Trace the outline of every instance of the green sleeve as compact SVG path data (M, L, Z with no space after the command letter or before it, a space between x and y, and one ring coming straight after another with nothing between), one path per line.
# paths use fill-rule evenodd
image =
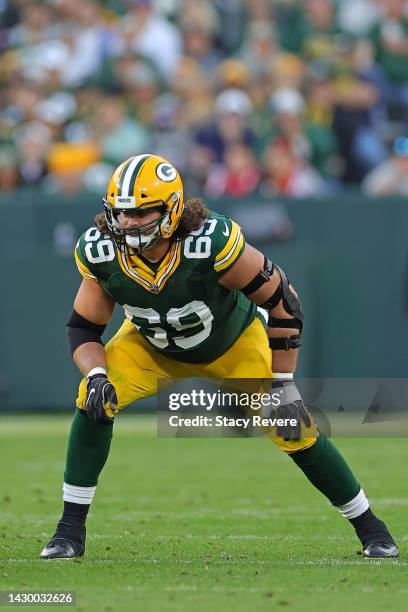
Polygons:
M111 268L116 258L116 252L115 247L110 237L102 234L96 227L91 227L80 237L75 248L75 258L78 269L81 275L86 278L90 278L98 281L101 285L108 278L112 270Z
M85 237L88 232L95 228L91 228L81 235L75 247L74 255L76 264L79 272L85 278L89 278L97 281L96 269L95 271L94 266L88 259L86 246L88 244Z

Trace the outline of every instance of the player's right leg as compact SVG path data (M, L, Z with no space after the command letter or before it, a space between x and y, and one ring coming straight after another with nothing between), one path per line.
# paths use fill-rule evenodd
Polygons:
M89 418L84 411L86 396L86 383L83 379L80 385L76 411L69 436L63 487L64 511L53 536L41 554L41 558L47 559L81 557L84 553L86 532L85 527L86 517L95 492L99 476L108 458L111 443L113 424L105 424L97 423ZM117 394L120 409L137 400L156 393L158 379L183 376L182 365L171 361L151 349L129 321L125 321L121 328L106 346L107 366L108 377L114 386Z

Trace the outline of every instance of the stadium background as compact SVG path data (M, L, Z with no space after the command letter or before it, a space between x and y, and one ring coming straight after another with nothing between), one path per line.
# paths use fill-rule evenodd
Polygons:
M407 303L407 264L406 233L408 214L406 202L400 199L368 201L356 196L345 200L269 203L253 200L242 202L224 200L211 202L211 206L230 214L246 228L247 237L285 268L300 292L306 317L306 325L298 375L307 377L382 378L406 378L406 349L408 338ZM95 198L83 197L74 202L30 194L30 201L16 202L11 198L0 207L0 225L3 229L1 248L3 298L0 302L0 330L2 341L0 357L0 397L2 409L72 409L79 375L70 359L66 335L66 323L80 279L72 255L76 238L88 227L100 204ZM289 240L270 239L283 225L294 229ZM122 309L117 306L114 319L106 332L106 338L117 328L123 317ZM148 400L142 406L150 408L155 404Z
M0 83L3 103L0 118L0 207L3 298L0 303L0 391L1 409L71 408L78 375L69 360L64 327L80 279L73 265L72 250L76 240L99 209L107 179L115 166L127 156L148 150L166 156L176 164L184 179L187 195L201 194L212 208L228 213L242 225L249 240L283 265L301 293L307 322L299 372L301 376L405 377L404 353L408 338L407 303L406 202L400 197L408 192L408 9L404 0L247 0L184 1L180 0L49 0L4 1L0 3ZM113 328L121 319L117 311Z

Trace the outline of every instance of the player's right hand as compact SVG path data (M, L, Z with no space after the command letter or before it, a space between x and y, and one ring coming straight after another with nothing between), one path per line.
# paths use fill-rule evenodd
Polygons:
M115 414L117 413L118 402L116 392L114 387L107 378L106 374L98 373L91 376L87 379L87 392L85 410L88 417L99 423L109 424L113 423Z

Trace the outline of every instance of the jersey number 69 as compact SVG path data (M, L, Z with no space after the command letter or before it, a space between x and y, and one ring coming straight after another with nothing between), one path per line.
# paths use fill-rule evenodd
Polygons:
M172 308L165 314L165 321L162 321L159 313L152 308L142 308L134 306L123 305L127 318L133 321L137 328L148 341L155 346L161 349L166 348L170 343L170 339L179 347L183 349L190 349L200 344L209 337L211 330L214 317L207 305L203 301L195 300L182 307L176 308ZM201 327L200 331L192 334L176 335L173 330L180 332L194 329L194 327ZM169 332L158 325L167 324L170 328Z

